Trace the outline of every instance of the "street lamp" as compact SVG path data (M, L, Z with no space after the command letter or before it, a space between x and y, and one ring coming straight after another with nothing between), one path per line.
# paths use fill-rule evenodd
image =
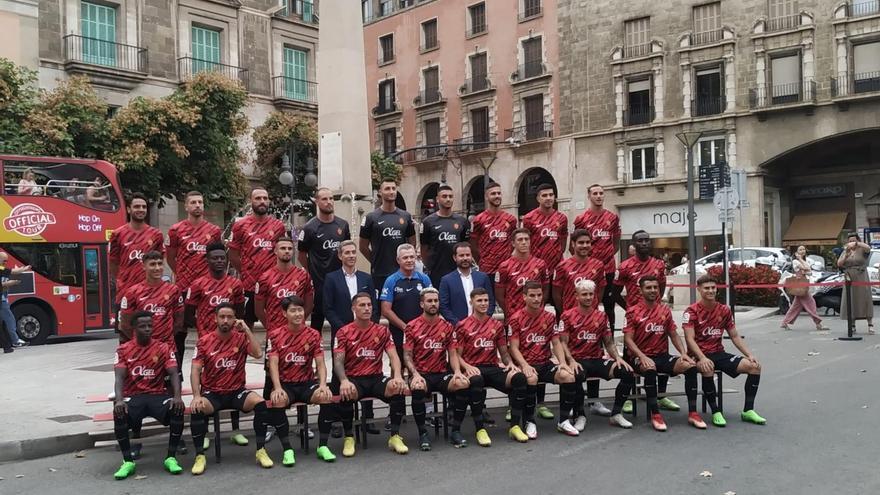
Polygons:
M687 167L687 195L688 211L687 215L688 223L688 246L689 254L688 261L689 281L690 303L696 302L696 280L695 265L697 250L695 232L694 191L693 176L693 148L696 144L702 135L702 131L685 131L675 134L676 138L682 143L685 148Z
M284 186L290 186L290 235L294 236L294 218L296 187L296 183L295 164L291 164L291 152L286 152L282 158L281 172L278 177L279 182ZM317 176L314 172L315 168L315 159L311 156L306 159L306 173L303 178L304 183L307 187L314 188L317 184L318 180Z

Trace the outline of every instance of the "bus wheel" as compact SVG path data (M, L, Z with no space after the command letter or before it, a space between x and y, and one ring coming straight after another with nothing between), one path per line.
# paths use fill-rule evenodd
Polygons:
M43 344L51 334L52 329L51 318L44 309L37 305L33 304L19 304L14 307L13 311L16 321L17 332L20 337L32 344L36 345Z

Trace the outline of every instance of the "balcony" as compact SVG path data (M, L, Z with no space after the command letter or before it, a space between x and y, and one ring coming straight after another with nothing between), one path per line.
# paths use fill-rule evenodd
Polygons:
M401 111L400 107L398 106L396 102L386 102L380 101L379 104L372 109L372 115L375 117L379 117L393 114L397 113Z
M624 58L634 58L646 56L651 53L651 47L652 43L647 43L629 46L624 46Z
M696 117L700 117L720 114L726 110L726 101L723 95L716 95L712 96L699 96L692 101L692 116Z
M801 14L793 14L793 15L771 18L767 19L765 23L765 28L767 32L774 32L794 29L801 26L802 21Z
M511 74L511 79L513 83L522 82L530 79L542 77L549 74L545 65L542 61L534 61L532 62L528 62L522 65L518 66L517 70Z
M417 108L428 106L439 103L446 103L439 88L430 88L419 92L419 93L413 100L413 106Z
M459 89L459 95L464 96L494 89L491 82L487 76L479 76L466 79Z
M625 108L623 111L623 125L628 126L645 125L651 123L655 118L653 106L651 105L642 105L638 106L635 106L631 108Z
M853 1L851 0L847 5L847 16L851 18L868 16L880 14L880 0L859 0Z
M319 25L318 11L316 2L309 0L287 0L287 5L275 14L278 17L298 21L308 24Z
M466 31L466 38L470 38L475 37L488 32L488 27L486 23L482 22L483 23L474 24L471 28Z
M93 83L122 89L132 89L147 77L148 52L145 48L71 34L63 37L65 60L65 70L72 73L83 74L90 78Z
M310 81L283 76L272 77L274 102L279 106L315 110L318 104L317 89L317 83Z
M525 0L523 8L519 13L518 18L520 22L539 16L542 12L542 6L540 1L535 1Z
M723 39L723 29L717 29L715 30L707 31L696 33L692 33L690 36L690 45L693 46L707 45L719 42Z
M831 87L832 99L870 96L876 96L880 91L880 72L867 72L865 73L841 73L837 78L831 78Z
M779 85L758 87L749 90L749 96L750 108L757 113L803 107L808 108L808 114L812 112L812 108L816 102L816 84L814 80L810 79L804 81ZM759 120L763 120L763 116L759 114Z
M553 131L553 122L542 121L538 122L529 123L523 126L506 129L505 134L505 139L515 141L521 143L525 143L548 139L552 139Z
M459 153L465 153L494 150L496 147L496 135L489 133L482 133L453 140L453 144Z
M405 163L409 164L414 163L433 161L439 160L444 158L446 154L448 146L444 144L435 144L425 148L412 149L404 152L397 156L395 160L398 163Z
M182 57L178 59L178 71L179 77L182 83L200 72L214 72L219 73L231 79L240 81L247 90L249 79L249 74L248 70L240 67L224 64L218 62L208 61L191 57Z

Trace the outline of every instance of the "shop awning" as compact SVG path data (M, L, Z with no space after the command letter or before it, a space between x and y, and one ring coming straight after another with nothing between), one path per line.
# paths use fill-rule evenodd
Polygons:
M804 214L795 216L783 238L783 245L836 245L841 231L846 221L847 212L830 212L828 213Z

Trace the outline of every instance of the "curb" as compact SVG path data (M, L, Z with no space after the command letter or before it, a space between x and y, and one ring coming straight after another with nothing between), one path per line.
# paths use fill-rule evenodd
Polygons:
M74 434L42 438L0 442L0 462L5 462L35 459L63 454L91 448L95 445L89 433Z

